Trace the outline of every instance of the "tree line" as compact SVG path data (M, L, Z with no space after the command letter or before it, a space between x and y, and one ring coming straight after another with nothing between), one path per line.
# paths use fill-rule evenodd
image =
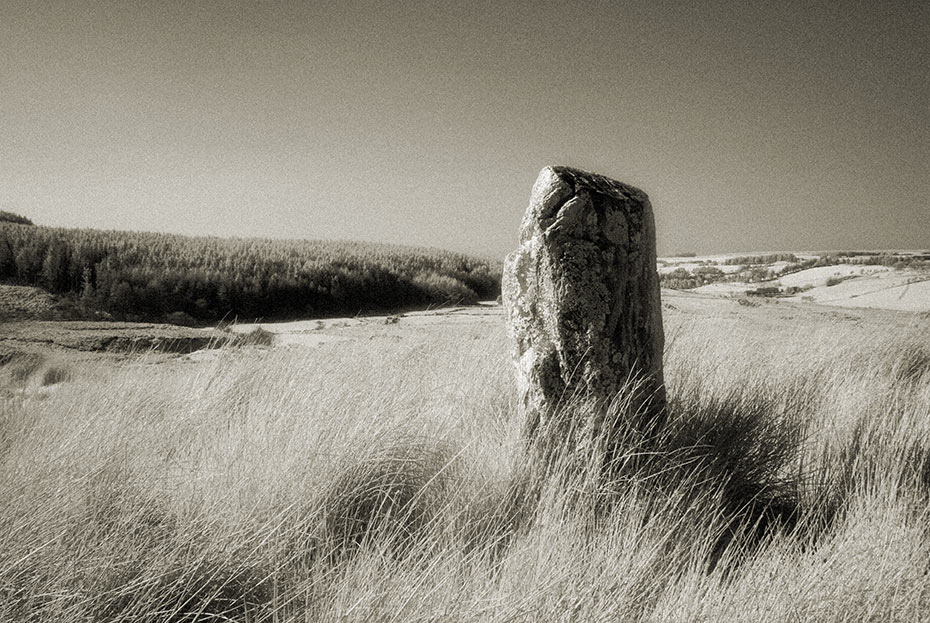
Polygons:
M500 263L441 250L352 242L192 237L170 234L52 228L33 225L10 219L0 219L0 282L41 287L72 302L75 309L90 314L124 320L214 322L223 319L278 319L385 311L455 303L471 303L496 297L500 291Z

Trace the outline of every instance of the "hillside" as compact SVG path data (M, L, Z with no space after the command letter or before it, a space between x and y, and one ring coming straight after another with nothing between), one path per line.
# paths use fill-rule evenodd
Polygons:
M843 307L863 307L904 311L930 311L930 251L877 251L873 252L811 253L785 253L749 256L727 255L719 256L663 258L659 260L659 273L663 287L679 290L687 290L704 295L742 298L747 303L762 297Z
M0 221L0 283L39 287L64 299L78 316L124 320L167 321L183 324L206 323L226 319L284 318L341 315L424 307L455 303L472 303L497 296L500 289L500 265L494 262L440 250L353 242L213 238L147 233L49 228Z

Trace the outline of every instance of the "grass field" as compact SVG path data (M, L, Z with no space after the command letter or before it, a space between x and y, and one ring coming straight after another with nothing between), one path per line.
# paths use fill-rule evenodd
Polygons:
M858 311L854 314L785 303L744 307L731 300L665 296L666 375L671 403L670 421L655 439L587 437L544 467L524 450L502 316L479 324L447 322L416 326L412 319L347 327L344 340L309 347L227 348L208 358L149 356L122 362L89 362L34 392L10 378L0 404L0 621L913 621L930 619L930 336L925 315ZM610 449L618 456L612 479L602 478L603 454ZM620 397L612 413L622 418L626 406Z

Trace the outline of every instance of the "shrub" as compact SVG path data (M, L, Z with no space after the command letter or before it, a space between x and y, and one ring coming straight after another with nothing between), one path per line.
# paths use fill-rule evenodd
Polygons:
M761 282L768 281L774 278L774 273L771 269L759 267L753 267L746 270L740 271L739 275L742 280L749 282Z
M694 273L695 277L704 283L711 283L723 280L726 276L722 270L715 266L700 266L695 268Z
M696 277L682 267L679 267L674 270L667 273L660 274L660 285L663 287L682 290L695 288L701 285L701 279Z
M420 273L413 278L413 284L424 292L430 300L448 304L474 304L478 302L478 295L460 281L449 276L432 273Z
M780 288L773 286L765 286L750 290L745 291L746 296L771 297L775 297L781 294Z
M791 253L780 253L778 254L759 255L749 256L740 256L725 259L723 263L727 265L742 265L765 264L770 264L782 261L795 263L799 261L797 257Z
M168 314L165 318L166 323L180 326L191 327L195 326L198 322L188 314L182 311L176 311Z
M819 259L810 259L791 263L785 266L779 273L779 275L786 275L804 270L821 265Z

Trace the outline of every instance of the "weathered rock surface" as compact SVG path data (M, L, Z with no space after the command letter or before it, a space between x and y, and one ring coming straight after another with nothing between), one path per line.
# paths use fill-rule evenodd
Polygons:
M562 400L572 399L586 401L600 412L629 379L641 379L637 397L648 405L640 419L653 420L664 413L665 399L662 368L663 332L656 260L654 216L646 193L609 178L566 167L545 167L538 176L521 227L521 246L505 259L502 289L523 403L527 418L527 434L533 438L541 425L546 425Z

